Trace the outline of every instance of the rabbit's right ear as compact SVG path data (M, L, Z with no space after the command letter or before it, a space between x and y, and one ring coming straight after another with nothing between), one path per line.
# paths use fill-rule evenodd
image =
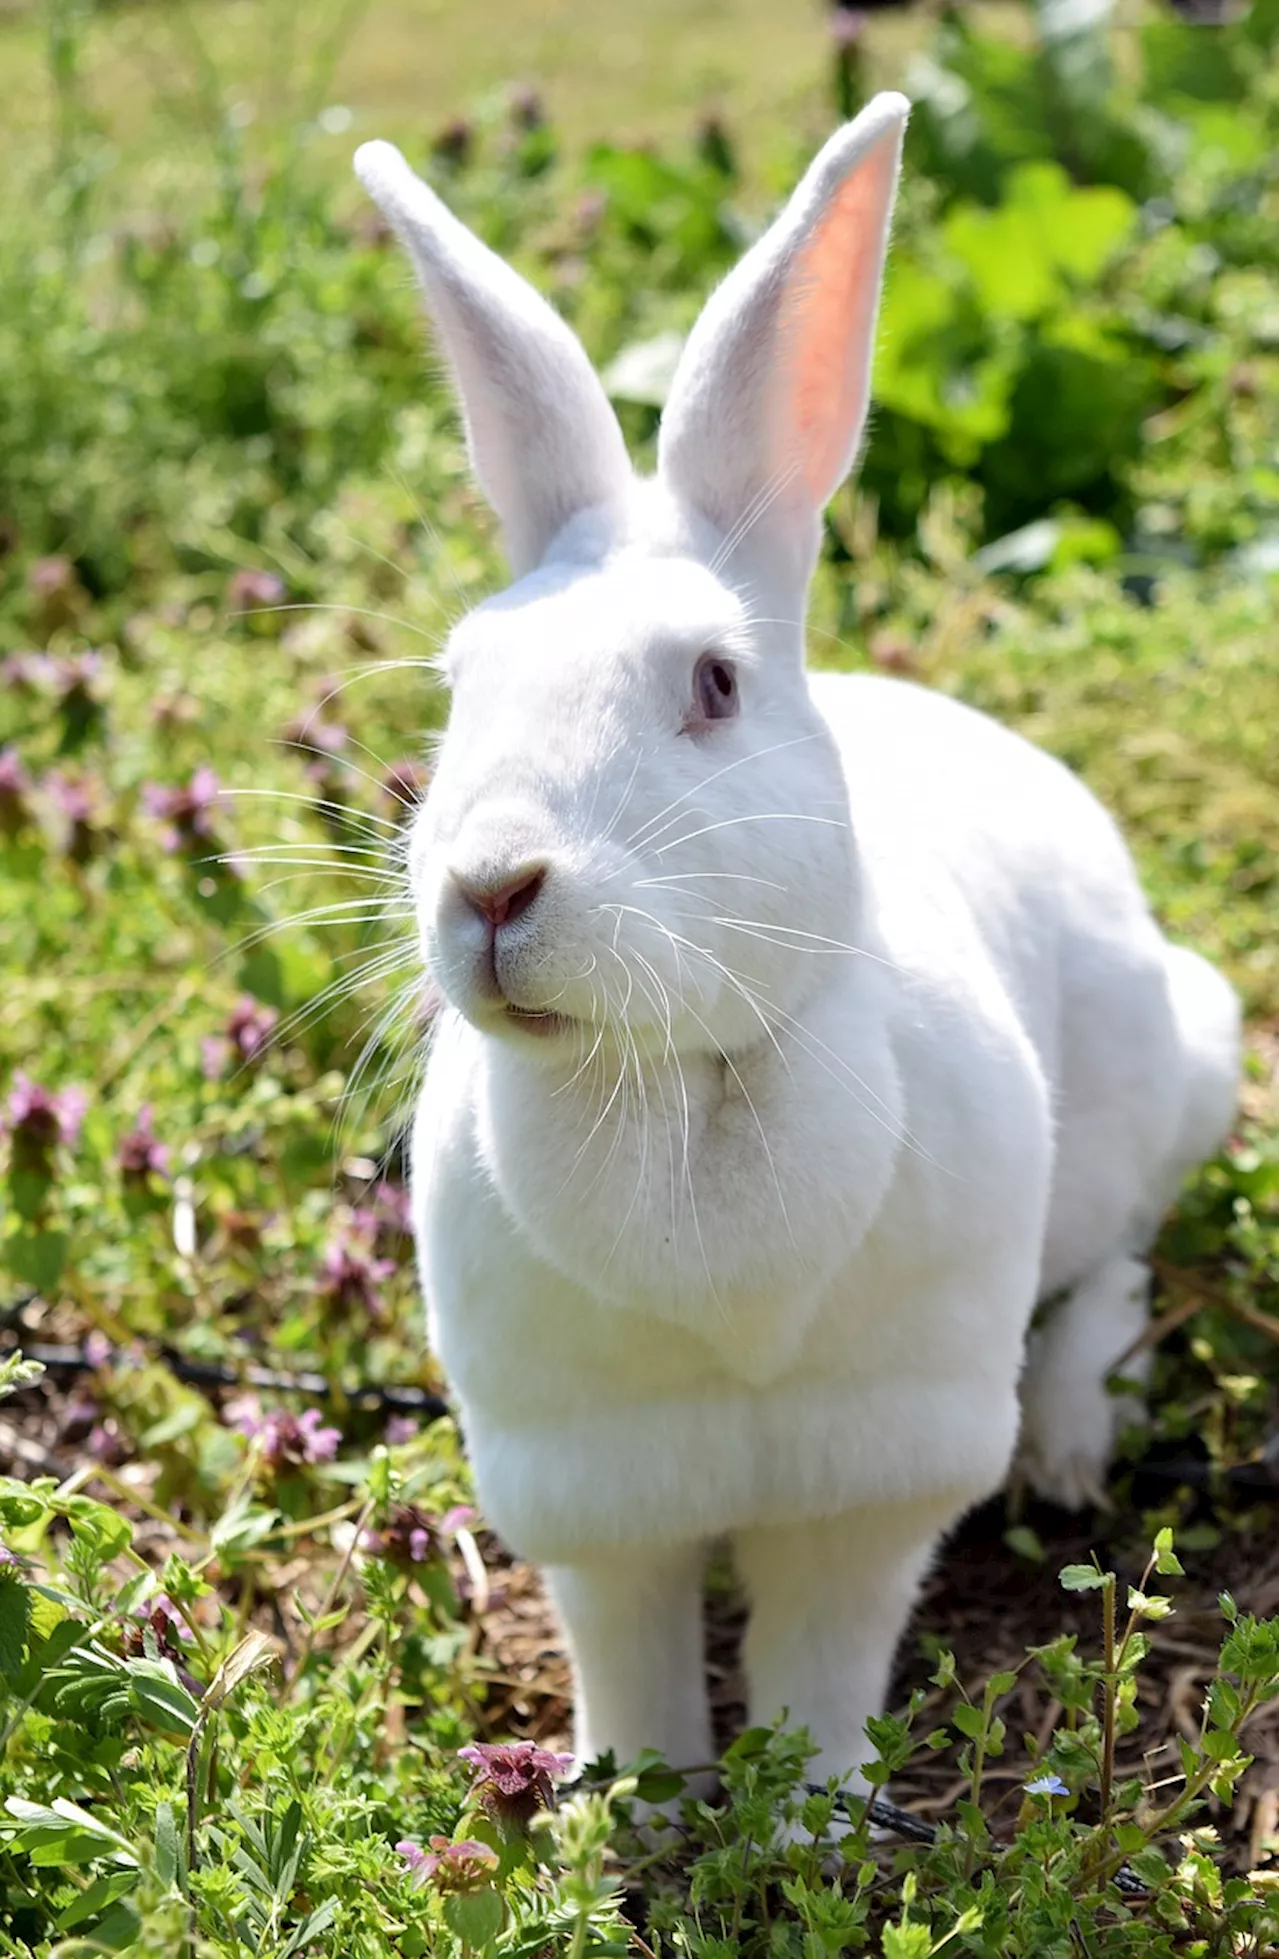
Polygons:
M356 173L410 252L460 397L475 476L501 521L509 560L517 578L537 565L560 529L581 510L621 499L632 476L619 425L582 346L544 298L450 213L392 144L380 141L363 144L354 157Z
M806 577L812 566L822 509L850 468L866 418L874 330L908 102L900 94L883 93L828 141L779 217L714 293L690 335L674 380L660 430L659 470L666 482L724 534L726 542L750 536L752 556L774 559L789 575Z

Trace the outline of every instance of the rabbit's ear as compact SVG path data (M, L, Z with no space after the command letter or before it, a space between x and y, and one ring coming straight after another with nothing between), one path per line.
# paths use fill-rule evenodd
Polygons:
M379 141L362 145L354 159L356 173L410 252L462 404L471 458L478 482L500 519L512 570L518 577L538 564L558 531L580 511L621 497L631 476L620 428L581 344L544 298L462 224L416 175L394 145Z
M874 331L908 103L899 93L882 93L831 138L814 161L781 215L713 295L691 333L676 374L660 431L659 468L667 483L727 535L751 532L754 551L772 543L791 569L808 571L818 536L817 519L851 465L866 418Z

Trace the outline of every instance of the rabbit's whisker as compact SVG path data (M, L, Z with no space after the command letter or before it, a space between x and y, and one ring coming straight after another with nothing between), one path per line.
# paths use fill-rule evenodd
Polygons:
M228 613L228 617L239 618L279 613L337 611L347 616L364 617L377 620L422 638L434 647L439 645L439 635L433 634L405 619L371 608L334 602L297 601L255 606Z
M290 801L304 805L309 811L324 810L336 815L358 830L362 828L372 837L376 836L374 826L389 833L392 839L400 834L400 825L396 822L346 804L282 789L266 790L223 786L218 792L218 802L231 798L260 798Z
M731 827L754 822L805 822L846 830L850 827L842 820L792 812L758 812L725 819L685 834L658 848L655 853L659 857L702 836Z
M663 818L713 783L753 762L819 738L818 732L814 731L757 749L737 758L705 776L698 784L675 798L627 839L626 847L639 849L645 847L672 824L662 824Z

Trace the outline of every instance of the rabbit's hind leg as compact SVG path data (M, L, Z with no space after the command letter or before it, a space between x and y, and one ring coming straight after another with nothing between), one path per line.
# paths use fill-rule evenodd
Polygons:
M1121 1427L1141 1417L1142 1405L1133 1395L1112 1395L1107 1386L1109 1375L1122 1372L1126 1379L1144 1383L1150 1368L1150 1353L1130 1353L1146 1326L1151 1273L1144 1262L1127 1254L1115 1254L1045 1309L1044 1321L1030 1333L1021 1385L1022 1425L1016 1470L1041 1497L1070 1510L1105 1504L1107 1472Z
M575 1564L550 1568L545 1574L570 1647L574 1673L576 1758L583 1766L611 1749L620 1767L645 1749L657 1750L675 1769L707 1764L711 1758L711 1730L704 1669L702 1585L707 1548L699 1543L665 1547L640 1546L588 1556ZM706 1775L690 1786L691 1793L715 1780Z

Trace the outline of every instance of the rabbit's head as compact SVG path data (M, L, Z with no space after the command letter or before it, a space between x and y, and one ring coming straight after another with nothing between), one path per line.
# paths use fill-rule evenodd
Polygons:
M501 523L516 582L455 627L443 661L454 698L441 753L412 841L411 870L429 967L450 1002L484 1031L560 1061L608 1040L630 1053L737 1049L766 1037L774 1014L795 1014L831 952L849 940L858 902L846 796L835 749L804 681L804 607L825 503L849 469L865 422L873 335L907 102L884 94L826 144L781 215L710 299L685 348L662 420L656 476L637 479L606 396L575 336L536 292L457 221L388 144L367 144L357 155L357 173L410 249L462 404L474 470Z

